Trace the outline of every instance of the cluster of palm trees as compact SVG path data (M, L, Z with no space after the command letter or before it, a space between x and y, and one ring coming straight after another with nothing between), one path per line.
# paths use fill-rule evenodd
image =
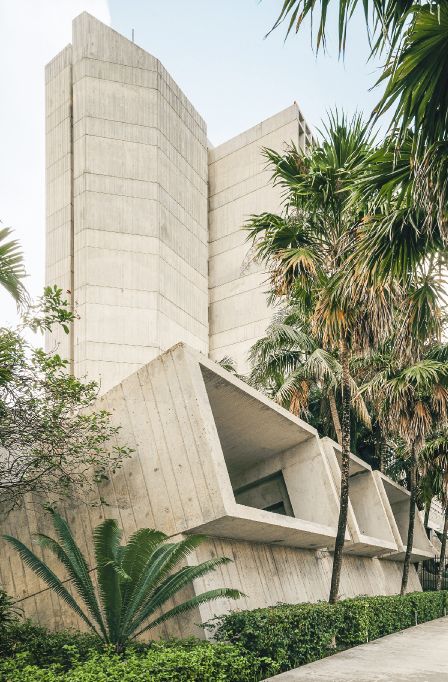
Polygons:
M432 439L437 436L439 451L448 445L444 440L448 414L448 346L443 342L446 314L444 293L445 241L437 218L429 220L424 204L416 202L412 187L412 137L400 148L392 148L390 138L378 145L359 115L348 118L334 112L322 132L322 140L304 152L292 146L282 154L269 149L264 152L273 171L273 182L283 190L282 213L254 215L247 225L255 256L267 266L273 300L281 306L266 335L252 347L250 382L295 413L307 416L324 432L337 438L342 447L342 474L340 512L334 559L330 601L338 599L349 494L349 452L360 444L373 445L378 459L384 463L387 453L400 452L405 463L411 495L410 520L401 592L406 591L413 540L415 505L419 500L420 479L429 485L429 470L437 461L429 456ZM437 474L432 471L432 494L438 494L445 505L448 477L444 457L439 456Z

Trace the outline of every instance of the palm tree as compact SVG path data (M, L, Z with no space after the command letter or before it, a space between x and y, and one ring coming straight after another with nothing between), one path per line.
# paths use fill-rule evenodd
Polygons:
M412 143L412 167L414 200L423 205L429 215L435 218L446 239L448 193L446 180L448 169L448 97L446 85L448 77L448 4L446 0L423 1L413 0L363 0L362 5L364 11L372 54L385 53L385 66L378 82L385 85L385 91L372 115L377 118L389 110L393 111L391 126L395 143L395 159L399 158L403 144L411 131ZM279 16L273 28L277 28L283 21L287 20L287 35L293 31L298 32L305 18L314 15L318 10L316 0L284 0ZM334 4L338 7L339 51L344 52L346 45L348 25L357 6L362 4L356 0L340 0ZM325 44L328 13L331 0L322 0L318 19L317 48Z
M160 609L184 587L230 560L224 557L211 559L194 566L185 566L174 572L175 568L205 539L201 536L190 536L178 542L168 543L166 534L146 527L136 531L125 546L120 544L122 533L115 520L107 519L94 529L93 538L98 587L96 592L91 576L91 571L66 522L56 511L50 510L57 540L42 534L36 534L37 543L43 548L50 551L65 569L85 607L82 608L51 568L18 539L7 535L3 536L17 551L22 559L78 616L97 635L106 643L114 646L117 652L122 651L128 641L172 618L195 608L202 603L224 597L237 600L242 594L236 590L223 588L207 591L178 604L159 615Z
M18 304L24 303L27 299L27 294L22 281L25 276L23 257L18 241L10 239L12 231L8 228L2 228L0 231L0 285L5 288Z
M394 287L387 281L375 281L356 269L353 261L356 250L357 237L363 223L363 207L349 201L356 177L355 170L372 153L372 143L367 129L358 115L350 121L336 113L332 115L325 129L323 142L302 153L292 146L284 156L268 149L264 152L274 169L274 182L284 189L283 215L263 214L252 217L248 225L249 238L253 240L255 256L267 266L274 296L292 302L309 323L314 335L322 341L322 347L337 354L340 362L341 430L342 450L340 508L329 602L336 602L338 595L348 511L350 443L351 437L350 413L352 401L352 385L350 373L350 360L354 352L369 346L374 339L388 333L393 320Z
M444 524L442 534L440 557L436 585L436 590L441 590L446 567L446 555L448 528L448 428L445 424L444 427L437 431L428 438L420 454L420 459L422 467L424 481L434 497L437 497L441 503L444 510Z
M378 416L388 433L398 436L406 445L409 462L409 476L410 500L407 544L403 568L401 594L406 593L414 536L415 516L417 499L420 456L429 435L439 424L446 421L448 413L448 361L437 359L437 349L428 348L423 356L412 364L403 364L402 356L395 354L393 346L386 347L371 356L373 378L363 387L370 395L376 406Z
M310 401L318 402L320 421L327 411L330 418L324 421L331 421L334 433L338 442L342 444L342 438L339 408L340 397L338 390L341 384L342 370L337 354L326 351L312 333L309 323L303 318L303 310L290 306L278 313L267 329L265 336L259 339L249 350L249 359L252 369L248 379L249 383L298 416L310 417ZM369 414L354 379L351 379L352 407L357 419L367 427L371 427Z

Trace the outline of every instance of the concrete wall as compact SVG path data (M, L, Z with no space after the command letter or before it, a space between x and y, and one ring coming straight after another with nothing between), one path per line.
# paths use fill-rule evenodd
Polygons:
M176 540L184 534L199 531L210 537L187 559L192 564L217 555L229 556L234 561L193 584L182 597L223 586L237 588L247 595L236 602L219 601L172 622L152 634L156 636L202 634L196 625L231 608L254 608L285 602L326 600L329 593L332 557L326 549L334 543L337 524L336 493L328 466L313 429L192 350L179 344L130 376L103 396L98 406L109 411L114 422L122 427L119 439L135 449L132 457L87 500L73 499L62 509L91 567L95 564L91 536L93 528L105 518L116 518L127 539L138 528L154 526ZM20 560L13 550L0 540L0 579L3 589L21 601L26 614L46 626L58 628L80 625L72 613ZM286 487L295 516L285 516L239 504L235 499L229 473L232 457L241 459L240 475L251 470L259 456L262 476L273 463L284 467ZM341 597L363 594L394 594L400 589L402 562L362 556L370 539L364 538L357 551L352 536L347 533L347 549L342 576ZM52 535L48 517L42 512L42 500L28 499L23 508L1 519L0 532L15 535L30 546L35 530ZM226 409L220 412L216 405L220 399L225 409L229 395L237 403L240 419L225 420ZM307 513L299 494L308 487L315 491L314 499L305 498L313 513ZM409 590L420 590L416 571L411 568ZM279 443L284 454L275 453ZM242 448L238 444L245 432Z
M84 12L73 22L73 45L55 60L65 68L56 82L54 77L47 83L48 117L59 102L51 98L53 91L64 97L64 108L68 109L72 90L73 112L72 126L65 124L63 141L67 149L63 165L51 171L48 188L49 206L70 207L70 190L73 185L73 217L64 213L64 230L73 232L73 245L66 262L53 255L52 239L53 221L48 220L48 247L47 282L67 286L70 257L74 265L74 299L80 318L75 324L72 357L75 373L101 380L104 392L174 343L183 340L204 352L208 351L207 208L207 170L206 125L157 59ZM52 150L59 142L52 127L47 124L48 162L52 161ZM47 68L48 78L57 69L53 63ZM73 155L66 158L70 148L70 135L73 139ZM63 271L56 267L54 261L62 263ZM64 242L65 253L71 245ZM59 86L64 77L64 90Z
M48 64L45 71L46 117L45 121L46 145L46 284L57 284L64 292L68 301L73 304L73 150L72 49L70 44ZM57 328L52 335L46 334L46 345L49 350L57 349L64 358L73 360L73 331L68 337L61 328Z
M262 267L250 260L246 234L241 228L251 215L267 211L279 212L281 200L281 190L273 187L270 179L271 171L266 168L266 161L261 152L265 146L281 152L291 142L302 148L311 141L311 134L296 103L290 107L230 140L209 150L209 221L210 357L216 361L227 355L235 360L241 373L247 369L247 353L250 347L264 332L272 317L272 311L267 307L266 292L268 287Z

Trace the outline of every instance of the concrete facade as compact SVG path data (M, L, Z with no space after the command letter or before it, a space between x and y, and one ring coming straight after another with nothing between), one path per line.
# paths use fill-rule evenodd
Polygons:
M63 511L92 567L93 563L91 531L103 518L117 518L126 538L139 527L156 527L172 538L199 532L209 537L188 560L195 563L217 555L230 556L234 561L193 584L188 594L224 586L240 589L246 596L235 602L221 601L203 605L189 617L166 623L155 635L205 635L196 625L233 608L256 608L283 602L318 601L328 598L331 577L332 555L338 520L337 452L332 441L320 439L314 429L194 350L179 343L103 395L98 406L111 412L113 422L122 427L119 438L135 450L131 458L103 485L87 504L75 500ZM363 594L395 594L400 589L403 553L389 526L395 501L383 494L381 506L375 496L390 481L382 476L372 484L372 471L354 455L352 478L363 480L365 512L361 513L356 485L351 502L341 585L342 598ZM1 546L0 583L10 594L21 599L26 614L51 627L80 626L72 612L24 566L14 551ZM34 530L52 535L45 515L40 510L40 500L33 500L3 520L1 531L12 534L29 544ZM409 591L421 590L415 568L410 568ZM388 550L387 561L381 556ZM395 489L406 497L402 488Z
M180 340L217 360L229 354L245 371L249 347L265 330L271 318L265 296L265 274L249 259L243 224L252 213L280 209L280 191L272 186L261 148L283 149L290 141L303 148L311 139L311 133L296 104L218 147L209 148L205 123L157 59L85 12L73 21L73 41L46 68L46 122L47 214L46 283L70 292L71 303L79 315L68 338L56 333L47 337L47 348L56 348L69 361L75 374L99 380L102 393Z
M223 585L239 589L246 595L235 604L224 601L202 606L188 617L167 623L155 634L181 636L202 633L195 625L233 608L255 608L282 602L316 601L328 598L339 508L340 448L334 441L319 438L317 431L212 362L229 354L244 372L248 349L272 319L265 298L266 275L251 260L242 226L251 213L280 210L281 192L271 186L262 153L263 146L280 150L291 141L302 148L311 142L311 133L296 104L220 146L208 149L205 123L157 59L84 12L73 22L73 41L46 68L47 212L47 283L67 290L78 316L68 337L49 336L46 343L70 360L73 373L101 381L100 405L122 429L119 437L136 452L87 505L75 500L64 512L92 566L91 531L105 517L117 518L126 538L139 527L156 527L172 538L199 531L209 538L188 560L194 562L224 554L235 560L188 588L188 595ZM409 495L352 454L350 504L340 596L398 593L400 587ZM73 615L9 549L0 563L1 585L22 601L26 614L51 627L80 626ZM51 532L39 500L32 499L2 522L2 531L17 535L29 545L33 531ZM434 553L417 523L413 562ZM416 572L411 569L409 590L421 589Z

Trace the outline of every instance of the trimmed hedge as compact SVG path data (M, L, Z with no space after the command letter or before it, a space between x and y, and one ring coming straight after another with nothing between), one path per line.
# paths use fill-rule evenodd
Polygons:
M283 671L320 659L338 650L354 646L445 615L448 607L448 591L440 592L422 592L399 596L362 597L344 600L333 605L327 603L286 605L241 612L233 612L218 620L218 625L215 636L218 641L228 641L239 645L256 656L268 657L276 662Z
M153 682L166 682L170 681L183 682L257 682L269 675L275 675L280 668L271 661L261 660L231 644L217 644L199 643L193 646L154 644L145 651L131 651L122 656L111 654L94 652L87 661L76 664L68 672L56 664L46 668L28 665L24 654L8 659L0 665L0 679L5 682L83 682L133 682L147 680Z

